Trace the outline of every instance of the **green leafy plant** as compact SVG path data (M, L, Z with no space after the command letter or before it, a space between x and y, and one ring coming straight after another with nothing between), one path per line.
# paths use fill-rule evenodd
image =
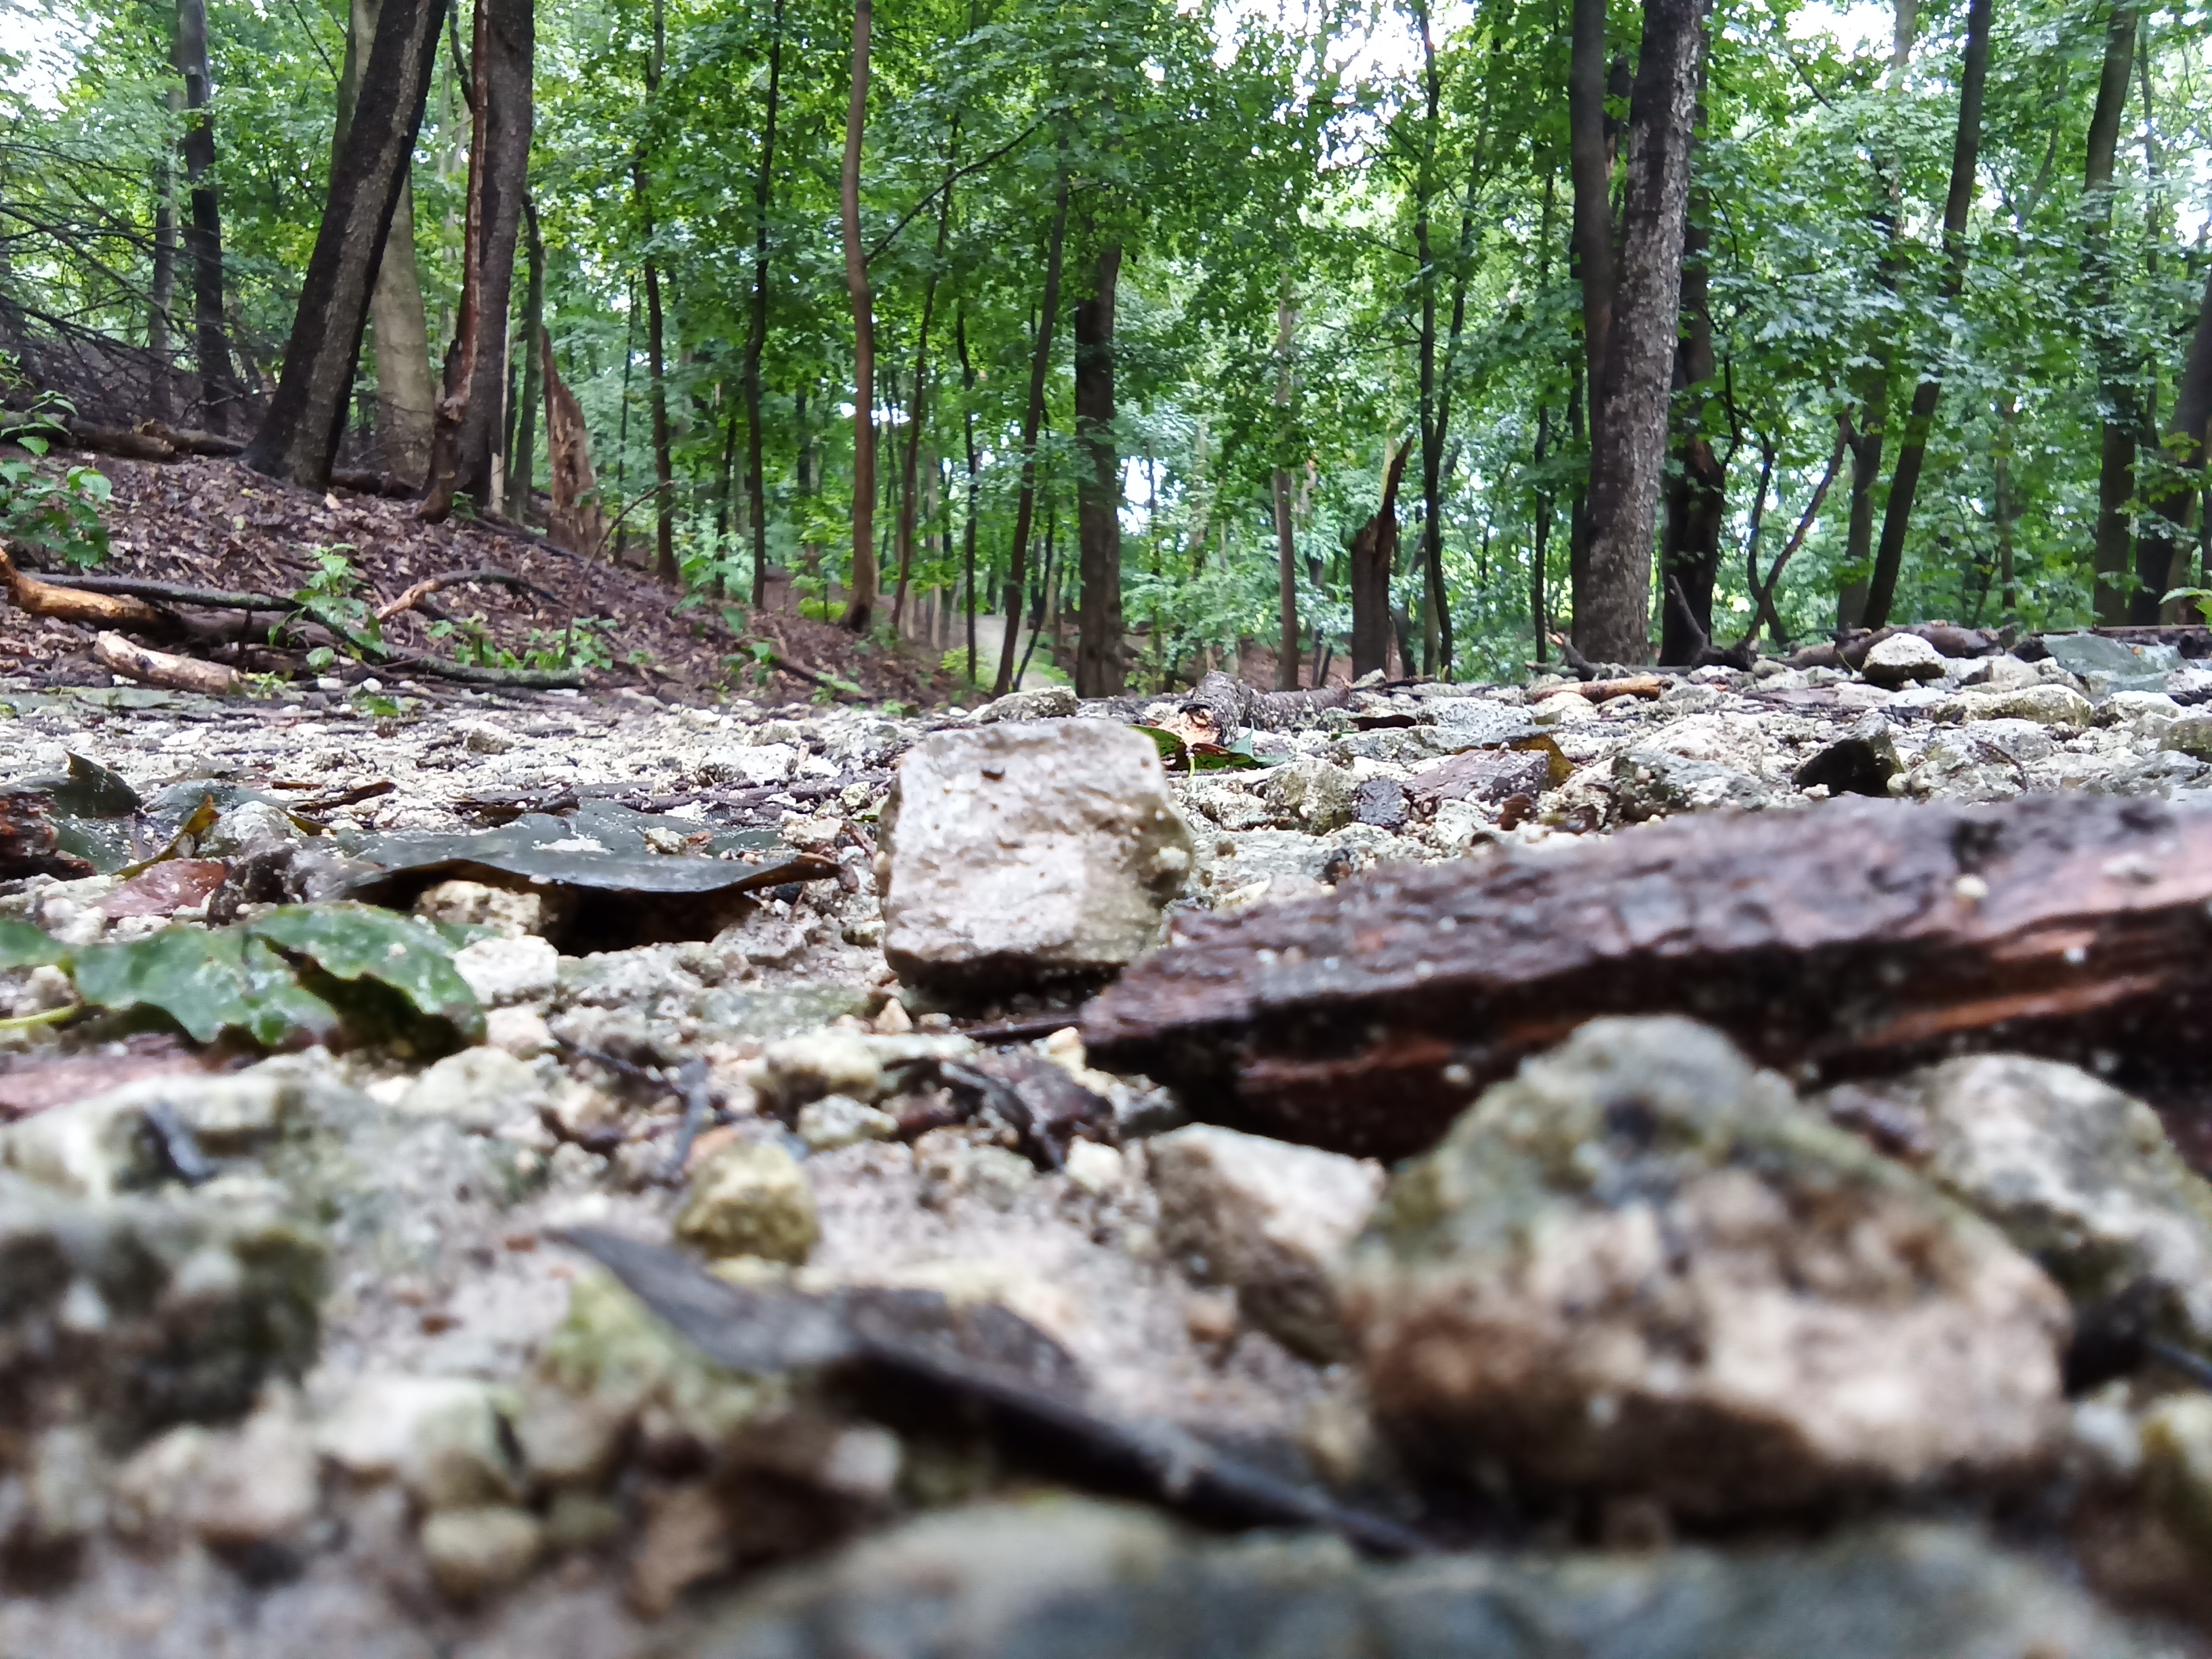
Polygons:
M318 563L313 576L291 596L301 615L326 628L356 659L382 654L382 632L369 597L365 597L365 586L349 556L355 550L351 544L332 544L311 549Z
M251 921L218 931L175 926L139 940L71 947L17 919L0 919L0 968L57 965L70 975L82 1006L118 1012L144 1007L164 1016L197 1042L211 1042L228 1030L269 1048L322 1041L388 1024L395 996L403 1012L444 1021L465 1039L481 1033L482 1008L451 961L457 940L428 922L358 903L283 906Z
M72 465L54 477L27 459L11 458L0 461L0 538L46 554L76 569L100 564L109 551L109 537L100 513L111 499L112 487L105 475L88 466ZM75 411L66 398L42 391L27 413L0 428L0 438L38 457L46 456L54 442L67 436L64 418Z

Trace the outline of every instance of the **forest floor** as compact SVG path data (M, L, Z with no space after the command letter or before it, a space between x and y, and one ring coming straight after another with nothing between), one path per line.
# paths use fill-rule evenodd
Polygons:
M819 687L802 676L763 664L751 647L763 641L783 660L855 688L856 700L927 704L946 701L955 686L930 652L906 644L892 647L786 611L750 611L702 598L684 603L647 571L574 556L533 535L458 519L434 526L417 520L413 502L336 489L322 496L265 477L230 459L135 460L58 452L48 465L92 464L112 481L111 556L95 574L288 597L318 580L325 552L345 558L371 608L391 602L414 583L442 573L492 568L521 580L528 590L482 583L452 589L386 624L387 641L396 650L452 657L466 645L490 659L554 667L578 633L590 637L575 653L590 688L627 686L691 702L733 689L778 701L808 698ZM109 673L90 656L94 629L0 609L0 666L56 684L106 684ZM216 654L249 671L296 668L299 657L235 646Z

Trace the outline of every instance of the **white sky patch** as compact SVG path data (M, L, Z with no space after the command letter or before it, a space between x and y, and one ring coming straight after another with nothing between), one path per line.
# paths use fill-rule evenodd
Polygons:
M0 52L7 53L6 80L10 90L48 112L58 107L60 94L75 69L77 56L89 34L83 21L64 7L40 3L36 0L0 0Z

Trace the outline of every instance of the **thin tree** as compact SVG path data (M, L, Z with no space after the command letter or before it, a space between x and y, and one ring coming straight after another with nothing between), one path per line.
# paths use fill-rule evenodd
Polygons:
M672 539L675 507L665 355L665 316L659 267L654 254L654 216L647 157L648 138L641 142L634 159L634 182L644 249L643 276L647 302L648 389L655 480L655 575L672 585L681 580ZM646 70L647 117L648 134L658 113L659 91L665 68L665 0L654 0L652 10L653 36Z
M425 521L442 521L462 494L483 509L491 501L506 390L506 334L533 118L534 0L476 0L471 46L471 132L462 290L443 395L436 409L430 478L418 514Z
M2157 593L2138 594L2146 604L2138 617L2124 590L2133 548L2129 507L2135 495L2136 453L2143 413L2124 328L2115 313L2113 254L2111 238L2113 202L2112 174L2120 128L2130 92L2138 13L2135 0L2112 0L2101 72L2086 146L2083 207L2083 264L2090 338L2098 374L2101 421L2098 507L2094 540L2093 604L2100 623L2156 620Z
M524 200L527 276L524 313L521 386L508 439L507 514L520 523L526 520L534 483L534 457L537 441L536 409L541 395L540 353L534 346L544 330L545 252L534 201L526 194Z
M841 220L847 283L854 317L855 393L852 493L853 548L850 595L842 623L850 631L865 635L870 626L878 584L873 536L873 515L876 489L872 297L860 234L859 211L860 173L867 104L872 0L855 0L853 27L850 91L841 182Z
M375 355L377 392L377 434L383 471L409 485L419 488L425 480L430 459L435 397L429 362L428 336L414 240L410 167L404 173L370 301L369 314ZM352 0L333 147L333 167L338 165L377 26L380 0Z
M976 376L966 342L964 304L956 314L956 345L963 372L963 427L965 466L965 507L963 533L963 582L965 615L966 684L973 687L977 678L976 620L977 604L975 558L978 505L978 458L973 408Z
M165 151L156 167L155 190L156 205L148 321L149 355L152 363L148 413L154 418L165 422L173 417L173 331L179 234L174 159ZM173 119L182 109L182 90L172 87L164 100Z
M1955 303L1963 291L1969 253L1965 230L1975 190L1992 0L1970 0L1949 187L1944 212L1942 238L1946 264L1939 294L1946 308ZM1916 388L1891 484L1863 619L1865 625L1878 629L1887 623L1901 570L1904 544L1942 386L1940 369L1930 369Z
M1113 430L1115 414L1114 343L1118 278L1124 252L1119 243L1108 243L1096 254L1091 294L1073 308L1075 439L1085 464L1077 477L1079 611L1075 679L1078 696L1089 698L1118 696L1126 687L1127 669L1123 653L1124 616L1121 599L1121 471Z
M1689 204L1682 269L1682 333L1677 343L1674 384L1679 396L1674 460L1666 488L1661 566L1663 576L1661 663L1680 665L1693 661L1699 645L1711 641L1711 604L1720 562L1720 538L1726 507L1727 468L1704 429L1713 402L1717 372L1708 284L1709 207L1703 187L1693 184ZM1704 106L1701 94L1692 138L1704 128Z
M205 0L177 0L172 64L182 81L186 117L181 146L189 190L189 219L184 229L184 242L192 276L196 357L204 420L209 429L220 434L229 430L231 405L238 397L224 320L224 289L220 210L215 178L216 143L211 119Z
M1036 449L1044 412L1044 398L1055 318L1059 304L1069 192L1063 142L1063 160L1057 174L1054 216L1048 237L1042 307L1036 326L1028 396L1022 431L1022 461L1014 529L1005 588L1006 626L994 689L995 696L1007 696L1014 684L1017 646L1025 588L1027 544L1034 517Z
M1654 528L1666 447L1667 411L1680 313L1691 143L1704 40L1704 0L1645 0L1642 43L1630 105L1628 155L1614 305L1592 408L1588 598L1577 595L1574 626L1578 647L1593 659L1642 661L1649 650L1650 589Z
M770 33L769 72L760 153L754 183L755 232L750 325L745 346L743 380L748 434L748 488L753 559L751 603L755 609L765 608L767 593L767 540L763 418L762 364L769 320L769 216L773 197L773 174L784 28L784 0L775 0Z
M1300 655L1298 611L1290 476L1279 453L1273 475L1273 506L1277 548L1279 640L1278 652L1278 689L1297 690ZM1291 397L1291 353L1295 340L1296 313L1286 288L1277 306L1277 370L1274 401L1279 411L1278 447L1289 442L1289 410Z
M897 571L892 622L894 633L902 629L912 564L916 513L916 479L924 419L929 335L938 285L945 255L957 167L958 125L957 116L951 132L945 180L941 187L935 242L926 283L916 343L907 436L899 494L896 548Z
M343 151L334 167L276 394L243 459L252 468L317 489L324 489L348 412L359 349L386 241L425 108L446 0L384 0Z

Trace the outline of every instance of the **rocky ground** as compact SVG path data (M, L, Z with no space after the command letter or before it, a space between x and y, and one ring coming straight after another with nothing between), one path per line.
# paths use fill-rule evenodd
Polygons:
M1870 653L1865 671L1710 668L1608 700L1570 682L1364 691L1249 738L1256 766L1167 777L1137 722L1199 736L1176 702L1079 707L1062 691L908 718L852 708L331 684L282 702L1 684L0 773L21 783L94 760L131 786L139 810L99 809L143 872L85 875L14 825L10 856L55 863L0 887L0 910L48 936L59 959L0 976L0 1655L15 1656L976 1656L1150 1654L2103 1656L2212 1653L2212 1195L2144 1106L2073 1066L1998 1054L1804 1093L1684 1018L1595 1021L1480 1097L1437 1148L1395 1168L1198 1121L1151 1080L1093 1069L1076 1030L1079 996L1187 916L1321 895L1378 866L1563 845L1698 811L1809 812L1843 793L1991 801L2063 789L2162 796L2185 808L2212 776L2212 669L2094 640L1953 660L1917 639ZM101 948L237 930L362 892L447 925L435 939L482 1010L262 1048L236 1030L197 1043L144 1006L153 969ZM700 1346L775 1341L775 1310L848 1321L878 1346L738 1368ZM577 1246L610 1237L675 1246L715 1276L635 1296ZM1098 1477L1066 1450L1105 1424L1200 1449L1201 1462ZM1075 1413L1041 1449L1030 1394L973 1386L986 1328L1028 1354L1022 1382ZM635 866L712 865L790 879L671 899ZM505 872L443 842L410 882L389 875L427 836L503 836ZM1208 1514L1194 1468L1219 1455L1252 1478ZM2110 1363L2089 1352L2118 1308L2155 1336ZM39 783L17 794L79 833L79 798ZM878 1317L955 1359L885 1358Z

